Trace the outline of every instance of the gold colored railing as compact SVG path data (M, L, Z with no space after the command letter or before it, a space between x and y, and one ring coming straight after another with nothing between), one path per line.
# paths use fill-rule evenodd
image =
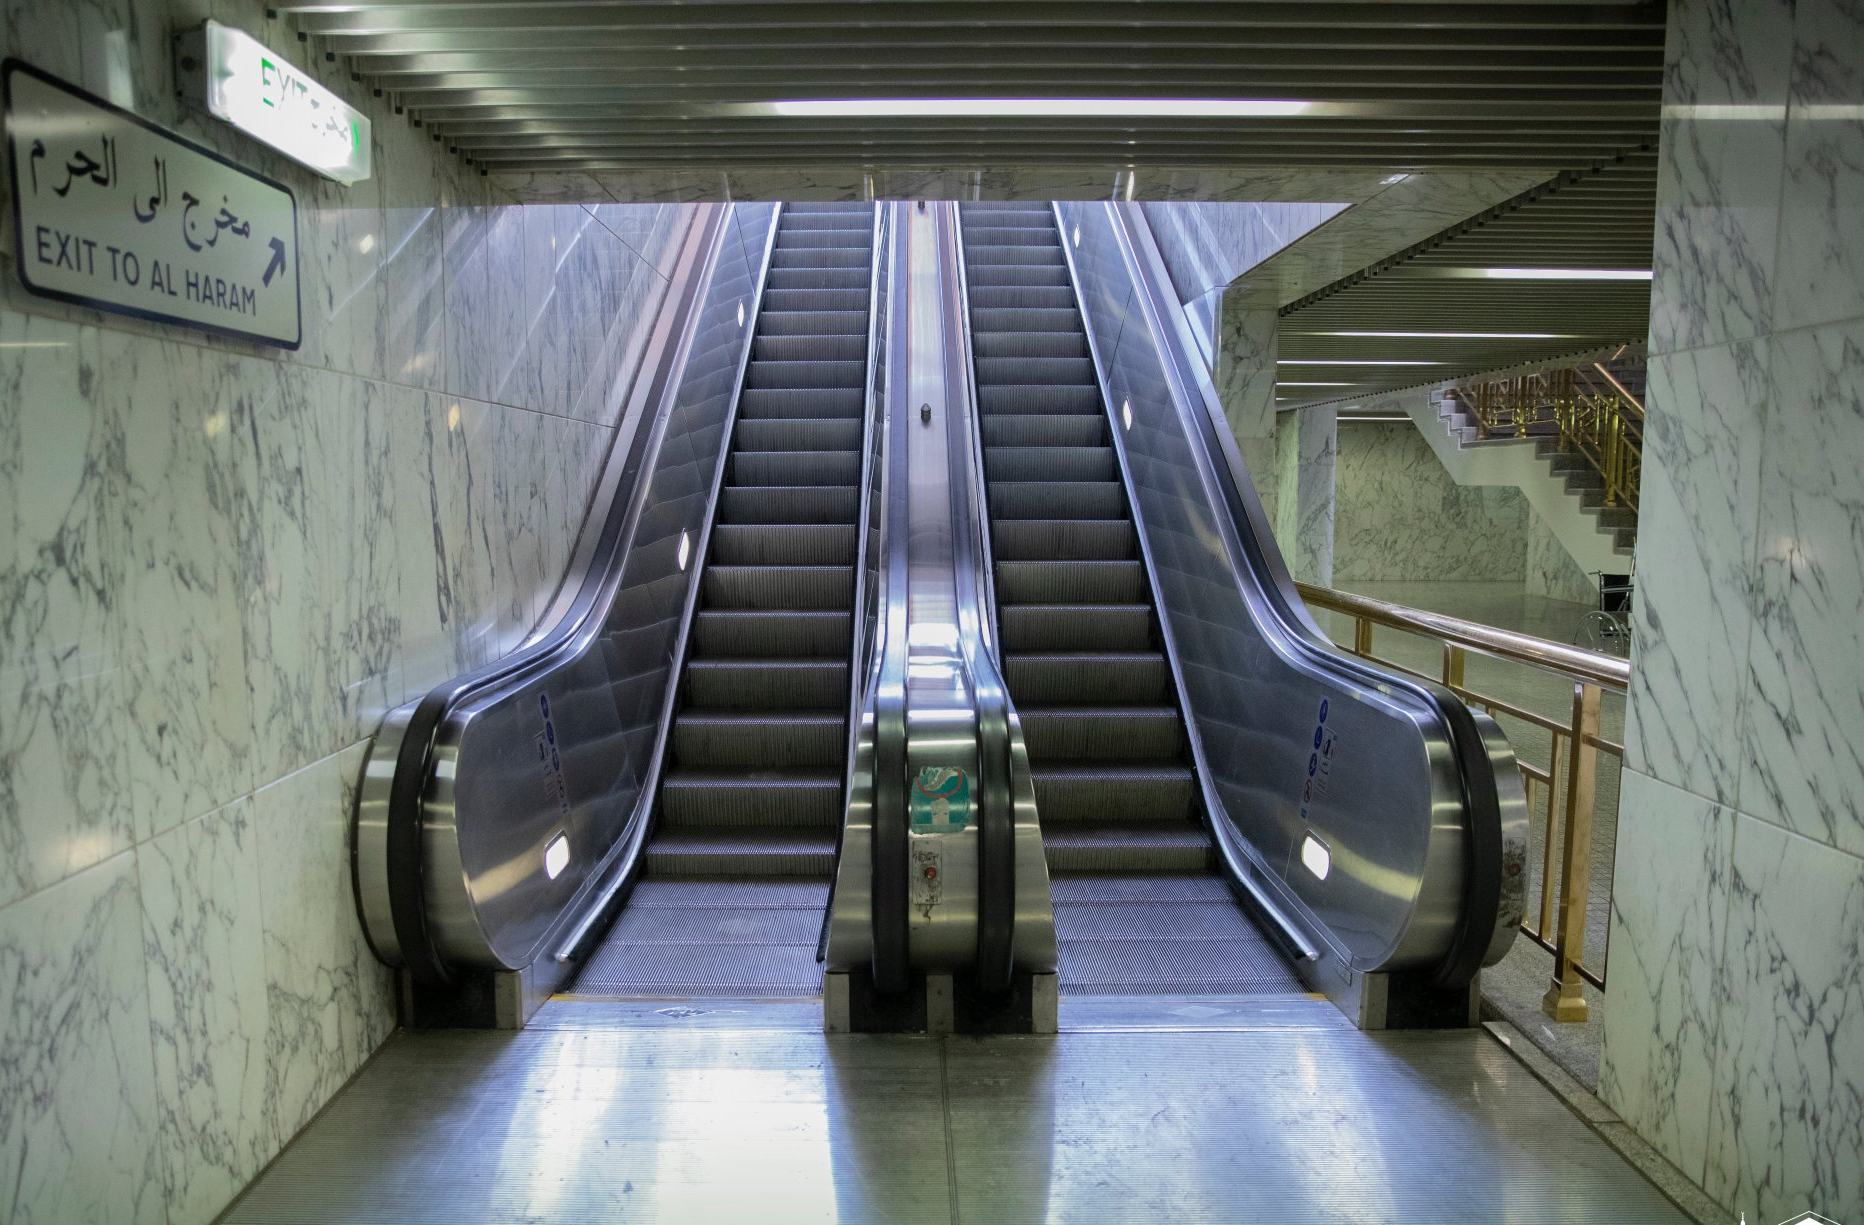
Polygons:
M1567 368L1493 380L1453 389L1454 398L1476 417L1482 438L1525 437L1541 431L1557 438L1560 450L1581 455L1604 480L1605 506L1637 509L1641 471L1641 447L1645 413L1643 405L1603 364L1595 362L1588 368Z
M1298 583L1299 592L1310 606L1343 614L1355 622L1351 652L1390 669L1445 685L1471 706L1545 730L1550 736L1549 760L1541 764L1518 759L1528 792L1530 819L1543 835L1539 898L1525 909L1520 930L1555 957L1551 984L1543 998L1543 1009L1558 1021L1584 1021L1588 1012L1581 981L1605 989L1604 962L1595 968L1583 962L1590 898L1590 871L1600 753L1623 759L1623 745L1604 738L1599 731L1602 694L1625 694L1630 664L1623 659L1336 590ZM1471 689L1464 678L1469 652L1536 668L1570 682L1571 706L1555 715L1530 709ZM1374 653L1374 627L1385 626L1439 642L1442 652L1442 669L1433 676ZM1536 817L1535 789L1544 789L1545 817Z

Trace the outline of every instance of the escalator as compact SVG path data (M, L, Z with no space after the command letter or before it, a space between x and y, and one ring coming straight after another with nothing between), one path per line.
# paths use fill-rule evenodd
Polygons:
M1239 908L1218 866L1102 395L1053 214L1046 204L986 204L961 207L973 353L1005 676L1024 728L1050 873L1063 995L1282 994L1304 990L1287 962Z
M578 996L811 996L821 987L815 947L828 897L842 807L862 451L873 227L872 206L817 204L784 208L779 222L710 539L652 835L627 905L580 972L572 989Z

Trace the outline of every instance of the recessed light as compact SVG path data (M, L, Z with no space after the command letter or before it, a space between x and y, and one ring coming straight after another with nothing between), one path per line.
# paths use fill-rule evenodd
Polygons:
M1320 332L1294 332L1288 334L1360 338L1423 339L1581 339L1581 334L1568 334L1529 332L1486 332L1337 330Z
M1394 366L1435 366L1444 364L1438 361L1406 359L1280 359L1277 364L1292 366L1369 366L1373 367Z
M547 879L554 880L563 872L570 860L570 850L566 834L560 832L545 847L543 861Z
M917 118L999 117L1070 118L1245 118L1301 116L1315 109L1315 103L1299 100L1237 99L1066 98L881 98L877 99L791 99L752 104L753 108L784 117L821 118L880 117Z
M1278 380L1275 386L1282 387L1350 387L1358 385L1351 382L1319 382Z
M1650 270L1612 269L1531 268L1503 268L1480 268L1480 275L1490 279L1556 280L1600 280L1625 281L1652 280L1653 274Z
M1309 872L1318 879L1324 881L1329 874L1331 857L1328 848L1312 835L1308 834L1304 838L1301 850L1302 863Z

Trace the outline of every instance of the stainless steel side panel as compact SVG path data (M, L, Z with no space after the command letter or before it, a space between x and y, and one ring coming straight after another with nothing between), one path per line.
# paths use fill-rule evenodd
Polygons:
M1234 873L1260 891L1327 954L1359 973L1434 967L1448 954L1465 902L1471 844L1463 776L1438 713L1414 683L1383 677L1334 651L1297 600L1272 601L1269 584L1292 586L1245 473L1235 473L1246 514L1229 513L1203 427L1190 414L1222 414L1201 364L1184 361L1175 297L1148 292L1145 253L1125 227L1145 225L1140 215L1116 204L1064 203L1056 205L1080 297L1187 718L1214 831ZM1512 758L1498 734L1488 738L1502 800L1504 869L1518 871L1525 844L1525 808ZM1493 919L1497 937L1481 941L1492 958L1519 916L1519 890ZM1324 880L1302 864L1303 843L1311 837L1323 844L1331 861Z
M588 592L564 610L561 624L535 637L537 661L476 692L469 686L438 727L422 812L423 888L432 943L447 964L515 971L543 954L545 937L561 932L613 887L617 868L636 852L650 810L678 658L775 225L776 205L732 205L703 264L687 274L705 277L685 332L659 359L674 364L662 399L631 409L637 429L653 431L639 452L640 471L616 478L628 501L610 511L628 515L606 557L578 548L594 569L583 578ZM372 841L367 802L358 816L358 893L376 951L395 962L392 927L368 903L382 889L362 857ZM565 838L568 860L554 877L545 868L545 850ZM586 532L603 527L594 515Z

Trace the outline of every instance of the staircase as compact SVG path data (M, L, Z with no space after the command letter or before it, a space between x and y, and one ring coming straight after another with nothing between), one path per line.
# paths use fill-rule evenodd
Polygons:
M1606 481L1584 455L1561 448L1558 427L1552 420L1537 420L1526 426L1524 433L1485 437L1479 420L1468 404L1458 396L1456 387L1434 389L1430 396L1437 416L1460 449L1532 445L1536 455L1554 478L1561 481L1569 497L1578 498L1581 509L1593 517L1600 532L1611 537L1613 552L1629 558L1634 552L1637 526L1637 510L1623 505L1606 506ZM1641 403L1644 395L1644 370L1641 364L1613 368L1613 373Z

